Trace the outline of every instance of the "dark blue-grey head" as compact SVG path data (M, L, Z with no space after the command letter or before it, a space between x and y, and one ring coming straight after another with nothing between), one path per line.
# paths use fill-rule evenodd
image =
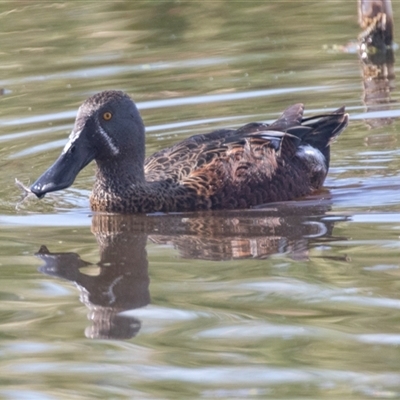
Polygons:
M68 141L59 157L51 167L37 179L30 189L38 198L43 197L46 193L63 189L72 185L79 172L94 159L99 166L107 164L119 163L123 164L123 159L130 159L143 167L145 152L144 124L134 103L128 95L120 91L104 91L87 99L79 109L74 126Z

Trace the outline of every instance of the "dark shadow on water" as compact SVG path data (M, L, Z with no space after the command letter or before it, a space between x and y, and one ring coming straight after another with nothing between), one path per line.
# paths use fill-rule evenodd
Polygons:
M50 252L45 245L35 254L46 263L39 268L42 273L75 282L81 292L81 298L90 311L89 316L93 326L86 329L86 336L93 338L128 339L135 336L141 328L141 321L131 316L118 315L123 311L137 309L150 303L148 264L146 248L147 239L155 243L170 244L178 251L181 257L190 259L219 260L245 259L250 258L265 259L275 254L285 254L294 259L307 260L310 248L322 243L345 239L333 237L334 222L346 220L346 217L327 214L331 208L328 200L316 200L283 203L269 205L264 208L242 211L193 213L189 214L145 215L94 215L92 221L92 231L96 238L100 253L100 261L94 265L81 259L79 254Z

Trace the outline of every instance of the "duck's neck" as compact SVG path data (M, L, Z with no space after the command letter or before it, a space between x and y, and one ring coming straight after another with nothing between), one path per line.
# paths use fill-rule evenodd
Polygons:
M128 164L124 165L119 159L117 167L111 164L98 163L98 169L96 175L96 179L90 199L91 207L93 211L118 213L141 213L164 212L182 210L189 210L193 209L196 202L195 198L189 199L194 196L193 192L186 192L185 188L166 180L162 180L151 182L145 181L144 167L134 166Z
M145 184L144 164L144 160L133 157L129 158L127 157L116 160L96 161L97 165L96 178L95 186L97 186L103 190L111 193L122 194L128 187Z

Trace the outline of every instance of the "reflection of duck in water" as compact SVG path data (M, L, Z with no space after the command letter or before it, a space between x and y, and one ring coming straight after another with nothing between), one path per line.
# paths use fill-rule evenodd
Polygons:
M145 135L143 122L133 101L121 91L107 91L92 96L80 107L73 131L59 158L31 187L30 191L42 198L46 193L69 187L81 169L94 159L97 164L96 180L91 197L91 208L96 211L135 213L247 208L264 203L289 200L305 196L322 186L329 168L329 145L347 125L348 117L343 107L335 112L303 119L303 106L299 104L289 107L274 124L252 123L237 129L218 130L208 134L193 136L169 148L159 151L145 160Z
M141 325L140 321L131 315L121 315L122 312L146 306L150 302L148 265L146 249L147 238L156 243L170 243L178 250L182 257L193 259L219 260L253 258L262 259L274 254L285 253L294 258L306 259L309 248L314 243L334 240L332 233L335 218L325 218L325 213L330 208L326 205L301 206L300 202L297 206L286 207L283 205L277 209L219 213L201 213L184 217L180 215L147 216L143 215L93 215L92 230L97 240L100 251L100 261L95 265L85 262L75 253L52 253L43 246L36 255L46 263L39 269L42 273L73 281L81 291L81 299L89 309L92 326L86 330L86 336L93 338L104 338L127 339L136 335Z
M101 252L100 262L95 265L83 261L77 253L52 253L43 245L36 255L46 263L39 270L45 274L63 278L76 283L81 291L81 300L90 310L89 318L92 322L92 327L85 332L87 336L93 338L104 338L127 339L136 335L141 326L140 321L133 317L118 315L123 311L146 306L150 301L147 254L145 248L147 236L142 234L126 234L126 232L109 232L105 231L95 233Z

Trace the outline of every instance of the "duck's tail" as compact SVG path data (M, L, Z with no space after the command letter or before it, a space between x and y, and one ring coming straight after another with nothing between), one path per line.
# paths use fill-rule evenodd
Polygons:
M318 115L302 119L302 126L309 128L304 130L300 136L303 142L304 142L319 150L325 157L327 169L329 167L330 157L330 145L339 135L343 131L347 125L349 116L345 111L345 107L342 107L331 113Z

